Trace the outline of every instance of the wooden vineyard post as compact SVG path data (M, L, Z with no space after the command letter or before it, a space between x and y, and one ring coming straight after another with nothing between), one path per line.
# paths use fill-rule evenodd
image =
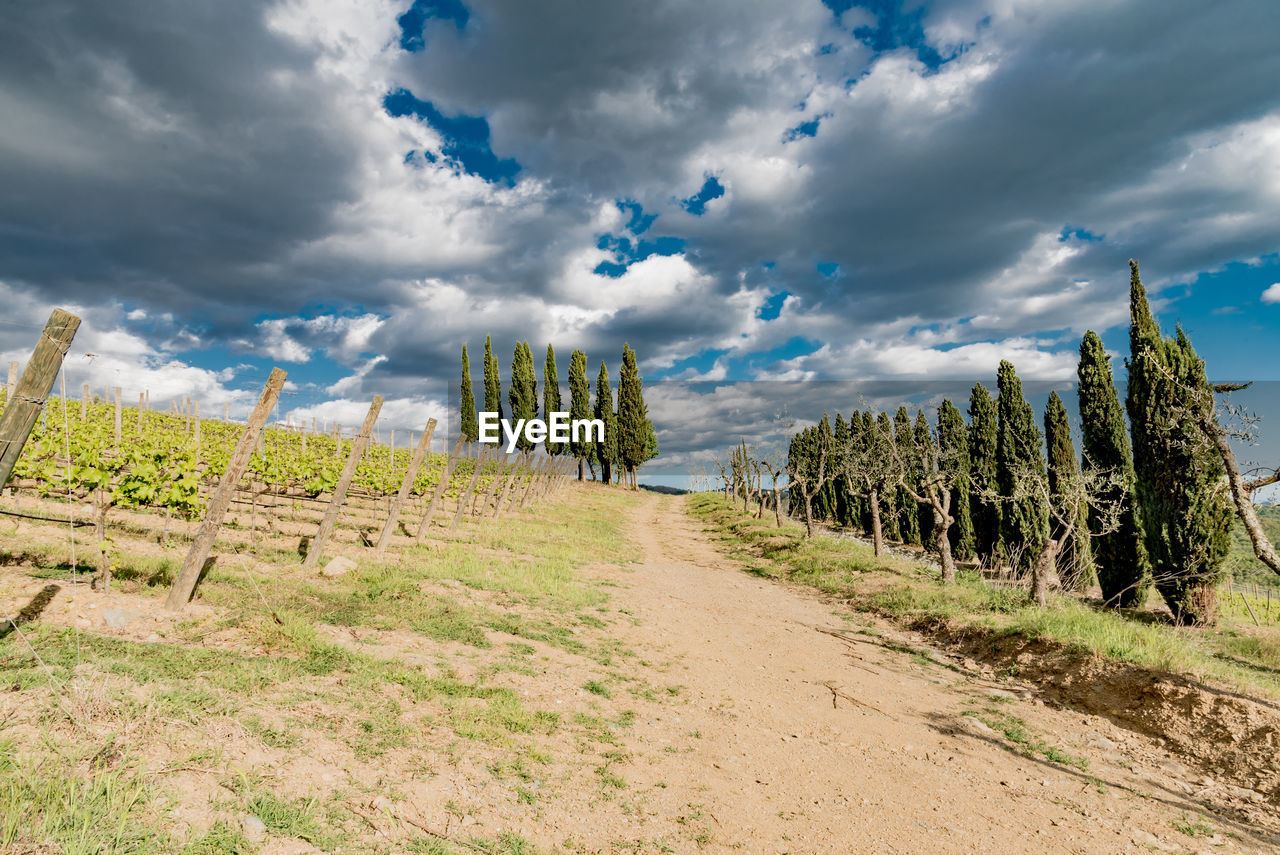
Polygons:
M19 363L11 360L9 368L6 401L6 408L12 401L15 394L19 373Z
M460 455L466 438L460 434L446 462L446 466L440 477L420 524L415 538L416 542L421 543L425 537L436 507L442 498L449 484L453 470Z
M485 490L478 504L478 509L473 509L473 513L482 517L487 516L491 500L496 507L497 498L506 475L508 452L503 449L490 489Z
M179 610L189 602L227 510L236 493L257 441L257 435L261 430L284 385L286 372L274 367L230 459L221 481L211 497L207 511L176 580L170 590L165 606L168 610Z
M529 478L522 493L519 501L516 505L517 510L523 508L534 491L544 470L547 458L540 458L537 463L533 468Z
M6 484L41 411L61 367L63 358L80 324L79 318L61 309L54 309L30 358L13 388L0 418L0 488Z
M86 420L90 395L90 388L88 383L84 383L82 388L81 417L82 422Z
M524 467L524 456L522 452L510 468L506 478L503 482L500 493L498 493L491 516L495 519L499 517L510 493L512 486Z
M521 482L514 492L511 498L511 510L516 511L523 507L527 494L536 478L538 469L541 463L540 458L536 463L534 457L530 451L526 456L525 474Z
M195 401L194 408L194 443L198 451L201 445L201 434L200 411L199 403Z
M143 422L143 416L145 400L143 393L139 393L138 409L137 414L137 428L140 432Z
M376 546L376 551L385 552L389 545L400 516L428 450L432 434L437 423L435 418L430 418L427 423L422 436L409 463L409 467L383 528Z
M340 423L335 426L335 458L336 458L341 456L342 436L342 427Z
M382 396L375 396L359 432L354 439L352 449L335 488L333 497L307 552L303 566L310 567L317 566L327 541L331 537L347 493L367 444L383 403Z
M452 531L456 530L464 513L468 509L470 500L481 471L489 447L484 446L477 457L474 466L472 475L464 492L459 501L458 508L449 530Z
M114 390L114 432L115 446L118 453L119 451L121 442L122 428L122 402L121 398L122 390L118 385Z
M229 421L229 401L224 401L224 409L223 422L225 423Z

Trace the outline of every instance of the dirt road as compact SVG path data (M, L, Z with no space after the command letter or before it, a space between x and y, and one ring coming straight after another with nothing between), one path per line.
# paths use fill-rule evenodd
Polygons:
M628 780L651 795L640 817L675 818L705 851L845 853L1023 852L1066 853L1271 851L1272 843L1227 818L1203 815L1191 794L1201 782L1157 746L1095 717L1045 707L1025 688L980 675L929 650L923 641L847 612L809 592L747 575L720 554L675 498L654 496L636 507L632 532L645 558L614 595L614 603L638 620L619 634L647 656L665 656L675 663L670 675L687 687L687 703L635 724ZM1087 769L1018 752L1001 725L1021 724L1028 744L1087 762Z

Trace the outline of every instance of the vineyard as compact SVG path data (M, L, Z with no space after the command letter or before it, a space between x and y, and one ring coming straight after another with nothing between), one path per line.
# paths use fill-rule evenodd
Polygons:
M95 537L81 540L76 571L108 570L122 559L113 545L112 530L117 522L133 534L164 539L187 536L206 509L244 431L243 423L199 419L192 407L187 414L168 414L91 399L77 401L50 399L13 471L0 515L94 528ZM344 438L339 425L331 435L280 424L263 429L232 499L228 530L220 535L232 549L254 551L266 535L299 538L302 553L329 508L348 460L358 461L341 507L336 536L339 543L374 545L384 528L392 533L387 542L423 540L433 522L426 511L439 509L438 525L453 526L463 514L488 517L528 501L536 481L541 489L550 478L525 456L502 459L490 449L458 442L452 454L428 453L415 464L413 449L375 442L356 448L358 437ZM396 520L388 520L400 490L408 488Z

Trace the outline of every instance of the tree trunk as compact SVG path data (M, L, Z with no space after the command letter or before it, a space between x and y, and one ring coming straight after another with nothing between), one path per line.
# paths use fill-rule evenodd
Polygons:
M806 537L812 538L813 533L812 497L809 493L805 492L804 497L805 520L806 530Z
M878 489L872 489L869 494L869 499L871 511L872 525L873 552L876 557L882 556L883 548L883 534L880 511L879 493Z
M1060 541L1048 538L1033 567L1031 596L1039 607L1047 606L1047 595L1056 562Z
M1225 431L1211 417L1201 422L1201 426L1209 436L1222 457L1236 511L1250 539L1255 556L1274 571L1280 574L1280 559L1262 527L1253 504L1251 492L1242 475Z
M936 545L939 555L943 584L949 584L954 583L956 578L956 570L950 544L949 533L950 524L946 522L947 517L935 506L933 510L935 517L935 524L934 528ZM941 524L936 520L942 520Z
M782 519L780 505L780 492L776 485L776 479L773 491L773 499L776 522L776 526L781 529L782 526Z
M580 457L578 460L578 481L585 481L585 458Z

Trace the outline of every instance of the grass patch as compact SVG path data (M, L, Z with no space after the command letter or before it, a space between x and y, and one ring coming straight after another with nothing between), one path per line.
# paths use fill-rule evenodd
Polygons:
M1090 768L1087 758L1075 757L1035 736L1028 728L1025 721L1014 715L989 706L984 711L968 711L964 714L973 716L999 733L1022 754L1032 757L1041 757L1056 764L1073 767L1085 772Z
M1228 614L1217 629L1176 628L1146 615L1136 616L1101 609L1068 595L1054 596L1047 608L1036 607L1022 589L992 586L975 573L961 571L955 584L944 586L937 579L937 571L896 556L875 557L870 547L855 541L822 535L805 539L803 527L787 520L780 529L771 521L744 517L716 494L691 494L686 506L752 573L811 586L842 599L856 609L876 613L908 626L944 625L987 632L995 637L1015 636L1031 640L1044 640L1076 653L1097 656L1150 669L1186 674L1199 679L1212 679L1242 690L1280 697L1280 628L1245 626Z

